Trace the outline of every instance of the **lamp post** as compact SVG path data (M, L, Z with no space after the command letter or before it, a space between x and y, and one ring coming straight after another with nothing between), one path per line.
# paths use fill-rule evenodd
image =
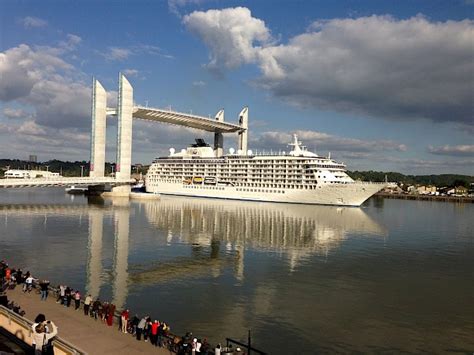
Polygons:
M84 165L79 166L81 167L81 177L83 177L83 175Z

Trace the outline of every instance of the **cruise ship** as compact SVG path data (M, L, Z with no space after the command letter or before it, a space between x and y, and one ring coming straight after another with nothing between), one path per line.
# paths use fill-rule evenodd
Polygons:
M384 183L376 183L355 181L347 175L345 165L328 157L323 157L307 150L294 134L294 141L288 145L292 147L290 153L266 154L254 154L250 149L246 153L229 148L229 154L218 157L214 149L201 139L196 139L196 143L178 152L171 148L169 156L155 159L150 167L146 177L146 191L150 193L199 197L256 201L349 206L359 206L370 197L384 187Z

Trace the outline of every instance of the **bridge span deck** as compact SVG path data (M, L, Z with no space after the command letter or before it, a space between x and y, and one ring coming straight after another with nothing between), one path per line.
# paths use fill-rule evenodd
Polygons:
M115 186L122 185L127 185L135 183L135 179L118 179L111 177L93 177L95 178L87 177L62 177L58 178L39 178L21 179L17 178L7 179L0 179L0 188L7 188L40 187L64 186L75 185L84 186L103 185L111 185Z

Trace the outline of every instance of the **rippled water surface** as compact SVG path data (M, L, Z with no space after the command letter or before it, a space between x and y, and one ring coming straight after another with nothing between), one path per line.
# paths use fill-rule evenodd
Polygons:
M126 306L140 315L146 313L169 322L174 332L183 333L188 330L213 342L222 341L227 337L244 339L251 328L254 346L272 354L311 354L321 352L470 352L474 351L474 205L432 202L371 199L361 209L168 197L155 201L130 201L121 199L88 201L84 196L67 196L61 188L0 190L0 258L8 259L11 265L29 269L38 277L47 277L54 283L64 282L101 298L111 300L120 308Z

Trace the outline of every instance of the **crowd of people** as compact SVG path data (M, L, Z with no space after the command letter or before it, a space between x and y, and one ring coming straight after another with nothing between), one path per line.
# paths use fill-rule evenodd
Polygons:
M114 304L106 301L101 301L98 297L94 299L90 293L83 299L81 292L63 284L58 285L57 288L52 288L49 281L45 279L35 279L29 271L24 272L20 269L10 268L3 259L0 263L0 278L2 282L2 292L22 284L22 291L28 293L35 289L39 292L41 301L46 301L50 292L54 291L57 303L65 307L72 307L77 311L82 309L84 315L109 326L113 326L116 318L119 331L134 336L137 341L149 342L154 347L164 347L178 354L203 354L221 354L221 344L212 349L207 339L196 338L189 332L182 337L177 336L170 333L170 327L166 322L154 319L147 315L140 318L137 314L130 318L130 309L124 309L119 315ZM36 319L32 329L37 351L42 336L41 344L49 344L50 339L57 334L57 329L53 323L47 320L41 313ZM233 354L245 354L238 347Z

